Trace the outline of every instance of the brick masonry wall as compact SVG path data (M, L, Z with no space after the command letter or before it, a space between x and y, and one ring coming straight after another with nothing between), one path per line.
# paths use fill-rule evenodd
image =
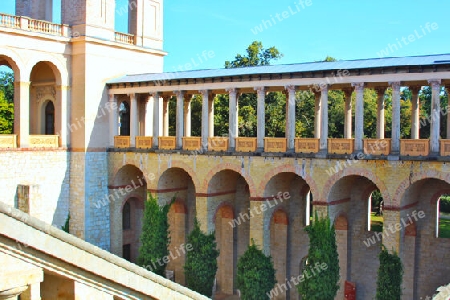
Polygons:
M69 173L70 153L63 151L0 151L0 164L2 167L2 172L0 172L0 193L2 197L1 201L17 208L17 189L18 185L33 185L30 207L30 214L48 223L60 228L65 222L69 212Z

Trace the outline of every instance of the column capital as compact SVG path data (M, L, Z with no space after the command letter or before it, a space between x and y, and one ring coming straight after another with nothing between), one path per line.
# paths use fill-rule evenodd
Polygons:
M198 92L202 95L209 95L211 91L207 89L203 90L199 90Z
M159 99L160 93L161 92L151 92L150 91L149 96L157 98L155 97L158 97Z
M436 88L440 88L441 83L441 79L432 79L428 80L428 82L433 89Z
M108 102L115 103L117 103L117 98L115 94L109 94Z
M319 84L320 91L323 92L328 92L328 90L331 85L325 84L321 84L320 86Z
M374 89L379 97L380 96L381 96L385 94L386 89L387 88L382 86L378 86L374 88Z
M412 93L413 94L417 95L420 91L422 88L422 86L418 85L414 85L416 86L409 86L409 89Z
M265 92L266 88L267 87L261 86L257 87L254 87L254 90L258 92Z
M235 95L233 96L237 96L237 93L240 91L236 88L229 88L224 90L230 94L230 95L233 94Z
M284 87L286 91L290 93L291 92L296 92L296 86L294 85L288 85Z
M397 81L393 82L389 82L389 85L394 89L400 89L401 85L401 82L400 81Z
M351 86L355 88L356 91L363 91L365 84L364 82L353 82L352 81Z
M182 97L185 95L185 91L181 90L180 90L173 91L174 94L177 98Z

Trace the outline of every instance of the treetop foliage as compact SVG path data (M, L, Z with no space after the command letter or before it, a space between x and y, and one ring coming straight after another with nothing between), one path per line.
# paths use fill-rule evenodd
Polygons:
M234 61L225 61L225 68L236 68L256 66L260 66L269 65L272 60L277 60L283 57L283 54L279 52L277 48L273 47L267 48L269 49L264 49L262 43L258 41L255 41L246 49L247 55L236 54Z

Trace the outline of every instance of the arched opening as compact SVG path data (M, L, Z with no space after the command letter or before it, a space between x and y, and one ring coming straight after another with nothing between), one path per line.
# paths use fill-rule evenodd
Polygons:
M31 72L30 79L31 83L30 88L30 134L55 134L55 132L60 130L62 125L56 120L61 117L61 100L57 94L56 83L60 77L59 72L53 64L49 62L42 61L37 63L33 68ZM68 126L65 123L64 126Z
M355 282L358 287L358 297L365 299L370 299L375 297L376 285L376 280L371 280L377 277L377 272L379 265L378 255L379 255L384 236L381 232L374 232L368 231L368 222L370 215L371 208L369 199L372 192L379 189L371 180L365 177L357 175L350 175L339 179L331 188L327 196L328 210L330 220L336 224L336 240L338 247L340 274L340 287L337 298L344 299L344 287L345 281L350 281Z
M0 55L0 134L18 134L14 128L15 116L14 106L15 88L15 78L18 77L17 71L17 67L13 61L7 57ZM16 121L18 121L18 117Z
M194 217L196 214L196 188L190 175L184 169L178 168L170 168L163 172L159 179L157 189L154 191L157 195L158 201L160 205L166 204L175 198L175 202L171 207L168 216L170 235L169 251L177 255L177 259L170 259L165 270L169 273L173 275L173 280L178 283L185 284L184 268L186 253L180 250L186 245L189 232L193 229L194 223Z
M311 205L312 198L309 186L305 180L293 172L284 172L277 174L270 178L265 187L264 194L265 203L268 207L264 214L264 232L268 232L268 237L263 248L272 256L276 273L276 279L280 284L285 282L287 278L296 277L300 275L299 264L304 256L308 254L308 236L304 228L309 220L312 212ZM286 291L281 291L275 299L284 299L287 297L294 299L299 298L297 288L291 288Z
M437 214L436 223L436 237L439 238L450 238L450 194L446 194L441 196L440 197L437 204L437 211L436 216Z
M48 135L54 135L55 133L55 109L52 101L48 101L46 105L45 106L45 110L44 114L45 114L44 118L45 126L45 134Z
M450 253L450 239L444 238L436 238L442 234L437 226L441 218L442 205L443 201L450 192L450 183L436 178L426 178L413 183L400 195L401 199L398 205L403 208L400 212L400 220L403 240L400 246L400 256L404 265L403 294L406 299L415 299L423 295L434 295L436 287L450 283L450 266L444 262L448 261L448 253ZM428 256L431 259L423 259Z
M108 197L110 217L111 245L111 252L132 262L136 262L138 256L140 244L140 238L142 230L142 222L143 218L144 202L147 198L147 186L145 178L142 171L134 165L125 165L119 169L115 175L113 180L108 187L109 191Z
M119 130L119 135L122 136L129 136L130 134L130 108L128 102L124 101L120 103L119 108L119 121L120 125Z
M217 245L220 252L218 259L218 269L216 274L217 282L217 292L220 294L231 295L236 293L237 269L237 260L248 248L250 236L250 193L248 184L243 176L236 172L231 170L222 170L214 175L209 182L208 187L207 201L212 205L213 213L208 216L208 220L213 220L207 228L215 228Z
M384 203L383 198L379 190L377 188L369 195L368 200L368 223L367 225L368 231L383 232L384 217L383 216L383 209Z

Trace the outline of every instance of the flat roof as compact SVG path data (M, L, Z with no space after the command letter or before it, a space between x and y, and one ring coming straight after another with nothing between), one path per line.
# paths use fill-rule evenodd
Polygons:
M421 66L445 64L450 64L450 54L439 54L433 55L402 57L374 58L368 59L346 60L341 60L333 62L315 62L261 66L224 69L209 69L173 72L151 73L128 75L108 81L107 84L128 83L146 82L172 80L191 79L196 79L253 75L291 73L311 72L320 71L329 71L363 69L395 67Z

